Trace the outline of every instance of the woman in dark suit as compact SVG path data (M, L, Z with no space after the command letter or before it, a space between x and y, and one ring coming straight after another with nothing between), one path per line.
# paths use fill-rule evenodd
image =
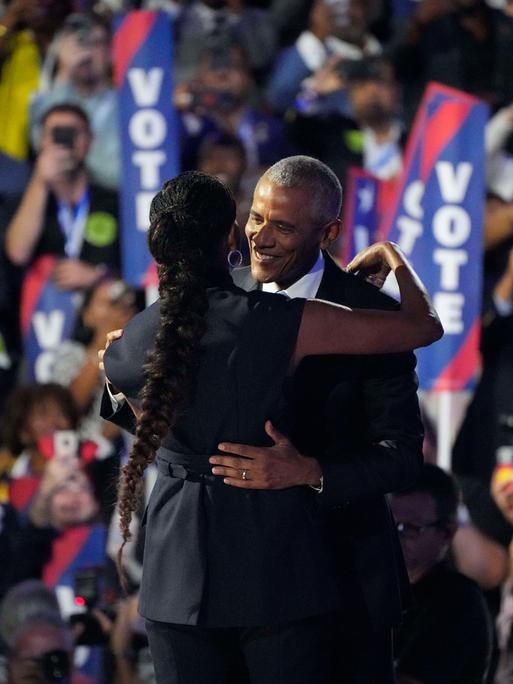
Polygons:
M289 423L287 395L288 379L303 356L318 354L396 352L431 343L441 335L441 326L420 284L396 248L386 243L372 247L351 267L395 272L402 294L402 308L399 312L355 311L318 301L286 298L256 291L247 293L232 285L225 257L234 236L235 204L228 190L213 177L190 171L167 182L154 199L150 213L149 246L158 267L160 300L129 322L121 339L110 346L104 357L106 374L113 387L124 394L137 416L136 438L127 464L123 470L118 500L124 541L128 540L131 515L136 507L144 469L157 456L159 475L145 513L146 533L140 609L147 622L147 629L158 681L182 684L222 684L227 681L231 654L243 654L252 684L322 684L329 681L329 653L330 613L339 607L340 596L314 490L306 486L277 491L256 491L227 487L212 474L207 455L215 452L220 440L266 445L265 422L269 418L285 432ZM251 462L234 476L251 480Z

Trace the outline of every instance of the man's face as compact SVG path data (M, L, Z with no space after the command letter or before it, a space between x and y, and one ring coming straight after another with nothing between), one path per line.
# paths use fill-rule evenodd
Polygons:
M336 221L324 225L312 217L308 188L289 188L281 187L270 182L264 176L256 187L250 214L245 231L249 243L252 275L255 280L262 283L275 282L283 289L287 287L309 272L317 260L320 249L326 248L337 235Z
M60 127L68 127L73 129L74 133L72 146L70 150L78 167L83 163L88 153L91 141L91 135L88 127L81 117L71 112L54 112L47 117L42 132L41 145L41 149L55 145L54 136L54 129Z
M362 126L377 126L389 123L397 116L398 110L398 91L392 79L369 79L356 82L350 87L349 92L351 105L355 119Z
M409 576L411 582L415 583L428 573L431 569L446 553L450 542L451 535L444 526L439 526L438 514L435 500L430 494L420 492L403 495L394 495L391 500L391 506L392 512L399 529L399 536Z

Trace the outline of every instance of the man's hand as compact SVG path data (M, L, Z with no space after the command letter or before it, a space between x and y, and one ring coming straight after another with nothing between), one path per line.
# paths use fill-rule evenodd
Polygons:
M217 455L210 457L209 462L215 466L211 469L214 475L223 476L225 484L248 489L283 489L295 486L311 485L319 486L321 480L322 472L320 465L315 459L301 455L287 437L274 428L271 422L267 421L265 425L266 432L274 440L274 446L268 447L257 447L248 445L229 443L222 443L218 445L220 451L229 452L234 455Z
M35 177L47 187L51 188L55 184L65 178L67 174L75 169L77 164L75 155L73 151L62 145L51 143L47 143L38 156L35 167Z
M91 287L98 278L98 270L93 266L77 259L73 259L69 258L60 260L55 267L52 276L55 283L61 290L70 290Z

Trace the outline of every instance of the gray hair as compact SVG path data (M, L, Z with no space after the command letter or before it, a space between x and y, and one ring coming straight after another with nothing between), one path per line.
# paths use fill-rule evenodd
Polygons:
M281 159L273 165L264 173L263 178L280 187L305 189L305 204L308 203L312 217L326 223L339 218L342 204L342 187L337 177L329 167L319 160L305 155L298 155Z

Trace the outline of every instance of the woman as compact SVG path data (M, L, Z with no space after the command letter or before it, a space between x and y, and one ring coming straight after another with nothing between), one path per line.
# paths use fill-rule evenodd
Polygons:
M383 270L383 261L394 270L402 292L401 312L353 311L325 303L238 290L229 280L225 256L233 237L235 206L229 191L213 177L191 171L167 182L152 202L149 245L159 269L160 301L132 320L104 357L107 378L126 396L138 415L135 443L122 477L119 498L122 531L126 540L144 469L158 455L159 476L146 511L146 538L140 609L145 616L158 682L227 682L227 662L234 649L242 651L253 682L328 682L328 659L324 651L329 630L329 613L339 607L338 587L314 491L296 486L279 492L229 489L211 474L208 456L221 440L265 445L264 423L268 418L287 431L287 379L304 356L315 354L394 352L429 343L440 337L441 327L422 289L399 253L390 245L375 246L352 265ZM289 640L293 648L301 651L302 661L294 670L288 667L293 660L284 656Z

